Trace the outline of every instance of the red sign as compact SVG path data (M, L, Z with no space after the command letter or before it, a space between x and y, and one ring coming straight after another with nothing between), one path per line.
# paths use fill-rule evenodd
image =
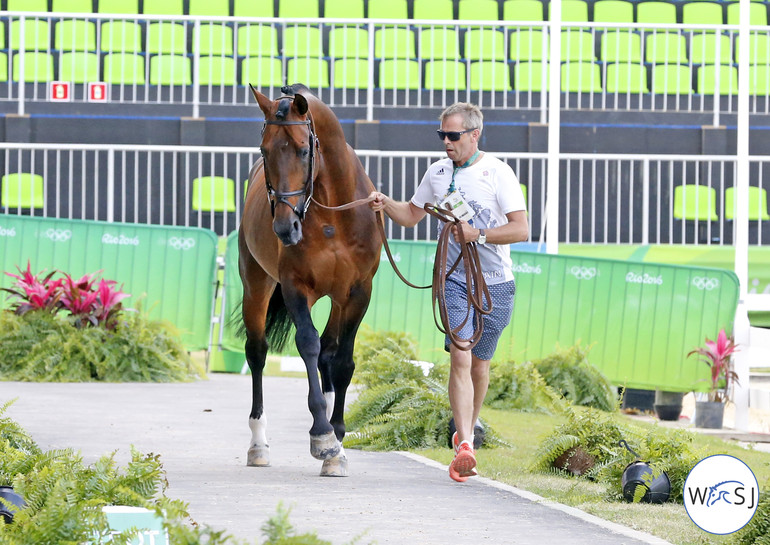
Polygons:
M105 102L108 100L107 93L107 84L104 82L89 82L88 85L88 102Z
M52 101L63 102L71 100L70 83L63 81L52 81L49 85L49 100Z

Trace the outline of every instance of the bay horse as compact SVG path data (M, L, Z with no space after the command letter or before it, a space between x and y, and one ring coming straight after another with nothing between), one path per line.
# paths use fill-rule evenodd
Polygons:
M253 401L249 421L252 435L247 457L248 466L266 466L270 464L263 399L262 375L268 349L282 350L294 324L296 347L306 366L309 389L308 404L313 422L310 431L310 455L323 461L321 476L347 476L347 460L341 443L345 433L344 412L346 392L354 371L353 351L356 334L370 302L373 277L379 265L381 246L374 211L368 206L359 206L341 211L328 209L365 198L375 189L353 149L346 141L340 124L333 111L302 84L282 87L283 96L273 101L252 87L251 91L265 117L261 145L261 157L252 165L239 234L239 270L243 285L242 319L246 335L245 352L252 376ZM311 308L324 295L332 299L329 321L320 337L311 319Z

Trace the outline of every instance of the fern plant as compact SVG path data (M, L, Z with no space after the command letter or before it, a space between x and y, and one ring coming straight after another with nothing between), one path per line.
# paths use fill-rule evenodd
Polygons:
M491 364L489 388L485 400L485 404L493 408L552 414L562 410L563 402L554 393L531 362L525 362L520 364L513 362L496 363Z

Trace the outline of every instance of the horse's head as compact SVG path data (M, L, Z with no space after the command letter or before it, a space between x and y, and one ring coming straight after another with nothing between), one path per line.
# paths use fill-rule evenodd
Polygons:
M302 223L313 193L313 183L317 140L314 133L307 100L301 95L285 96L273 101L251 87L252 92L265 116L265 123L262 134L261 150L264 164L265 182L273 216L273 230L285 246L297 244L302 238Z

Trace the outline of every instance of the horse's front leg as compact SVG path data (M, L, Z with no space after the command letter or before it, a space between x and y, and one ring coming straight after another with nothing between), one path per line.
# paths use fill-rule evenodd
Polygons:
M298 293L284 293L285 302L296 327L295 342L300 355L305 363L309 385L308 406L313 418L313 423L310 430L311 449L311 456L323 460L339 455L341 446L328 419L326 411L327 404L321 388L318 371L318 360L320 352L320 340L318 332L312 322L309 308L305 297Z

